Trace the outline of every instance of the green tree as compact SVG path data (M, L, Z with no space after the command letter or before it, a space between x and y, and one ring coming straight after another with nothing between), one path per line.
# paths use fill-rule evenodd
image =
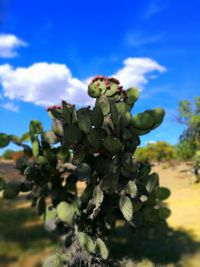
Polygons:
M10 149L8 149L4 151L3 155L2 155L4 159L8 159L9 160L10 158L11 160L14 152L14 151Z
M190 160L194 157L196 149L196 147L195 143L191 140L187 139L189 140L184 140L180 142L176 145L176 151L178 159L183 160Z
M200 149L200 97L198 96L194 98L194 103L191 103L189 100L179 101L179 108L178 121L181 123L186 125L187 127L182 136L181 137L181 141L190 139L189 140L195 143L197 149Z
M183 124L184 124L188 127L186 129L183 133L180 138L180 142L177 148L179 152L177 153L182 153L184 158L185 157L190 157L194 159L194 165L195 173L197 177L197 181L199 181L199 179L198 174L200 169L199 162L199 156L198 152L200 149L200 96L198 96L194 98L194 102L193 103L188 100L180 101L179 102L179 108L178 121Z
M162 141L159 141L155 143L149 143L147 146L138 148L136 151L136 157L138 160L145 161L158 161L156 162L168 161L176 158L176 151L174 147L166 142Z

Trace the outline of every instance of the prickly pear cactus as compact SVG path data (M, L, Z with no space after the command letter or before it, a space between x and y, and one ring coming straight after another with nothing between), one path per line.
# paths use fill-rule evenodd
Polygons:
M76 253L86 253L85 259L90 259L90 263L97 257L99 262L106 263L108 267L109 251L106 244L108 234L114 228L116 221L120 219L125 221L135 230L141 229L150 236L157 225L163 224L170 214L169 209L161 202L171 195L169 190L159 186L159 176L155 173L151 173L151 168L147 163L139 162L134 158L134 153L140 142L140 135L146 134L160 125L163 120L165 112L160 108L145 111L132 116L132 109L139 96L138 90L134 87L124 90L117 79L98 76L93 79L88 87L88 95L96 99L95 106L78 109L74 106L62 100L61 106L49 107L47 111L53 121L51 130L45 131L41 123L36 120L30 121L29 132L20 137L0 133L0 147L6 147L11 141L24 148L24 157L17 162L17 167L25 177L23 183L13 182L6 183L0 178L0 188L5 198L14 198L21 192L30 192L33 203L37 208L39 215L43 216L45 227L49 232L57 229L65 236L64 249L61 257L57 255L45 261L44 266L71 266ZM76 185L78 181L86 182L86 189L80 194L78 193ZM23 143L30 138L32 147ZM65 257L65 265L61 261Z

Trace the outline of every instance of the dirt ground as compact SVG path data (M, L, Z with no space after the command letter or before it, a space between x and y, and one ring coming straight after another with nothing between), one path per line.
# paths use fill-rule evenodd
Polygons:
M195 184L194 182L195 178L191 171L191 164L177 164L172 166L168 166L165 164L153 166L152 171L158 172L160 177L160 185L168 187L171 191L171 195L167 202L172 212L172 214L168 220L168 222L174 229L186 231L196 241L200 241L200 184ZM42 254L37 251L32 251L29 249L27 250L27 254L23 256L23 260L20 260L20 264L14 261L12 263L8 263L1 265L1 251L0 254L0 267L23 267L25 266L30 267L37 266L38 260L40 260L42 256L44 257L45 252L43 246L43 250ZM6 161L0 161L0 176L5 177L8 181L17 178L15 177L22 178L18 175L18 171L13 168L12 162ZM191 267L200 267L200 250L191 256L186 255L182 257L181 262L182 265L177 265L176 266ZM27 208L27 206L22 203L18 202L17 208ZM18 250L17 242L15 242L13 249ZM80 190L84 186L83 182L78 185ZM137 265L140 266L151 266L144 263L143 265ZM33 221L37 225L38 221ZM176 265L165 265L166 266L174 266ZM27 257L29 258L28 263L27 262ZM4 233L0 233L0 236ZM0 243L2 241L0 237ZM38 223L41 224L41 221Z

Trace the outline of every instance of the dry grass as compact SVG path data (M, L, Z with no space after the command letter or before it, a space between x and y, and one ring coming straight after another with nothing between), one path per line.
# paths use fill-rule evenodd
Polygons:
M171 196L167 202L173 212L168 221L170 225L176 230L172 234L171 240L173 244L169 247L164 247L167 245L163 241L155 247L153 243L148 244L148 250L145 246L145 259L140 258L139 253L139 248L134 247L133 241L130 237L131 233L126 228L118 230L119 237L116 233L116 254L119 255L127 252L131 255L138 254L138 259L143 261L137 266L154 266L149 263L149 259L154 259L156 255L160 259L169 259L163 262L167 266L200 267L200 261L200 185L194 184L194 176L189 172L190 166L184 164L173 166L154 166L153 171L159 172L161 185L170 188L172 193ZM42 225L42 221L38 218L36 212L32 209L30 209L23 196L16 202L0 200L0 267L39 267L41 262L52 250L57 248L56 240L55 236L45 232ZM18 171L14 169L11 162L0 162L0 176L4 176L8 180L14 179L18 175ZM79 183L79 192L84 187L84 183ZM118 248L120 243L126 244L122 250ZM121 233L124 236L121 238Z

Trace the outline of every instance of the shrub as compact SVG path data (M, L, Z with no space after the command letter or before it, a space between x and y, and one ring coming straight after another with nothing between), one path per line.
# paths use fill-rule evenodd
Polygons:
M19 192L31 192L33 203L37 208L39 215L43 216L45 227L48 231L58 230L59 234L64 236L64 248L62 252L54 254L44 262L44 266L65 266L82 266L112 266L107 245L108 234L114 229L117 220L123 220L129 224L133 230L151 237L158 229L166 227L166 219L170 214L169 209L161 202L169 196L170 191L159 186L159 176L155 173L151 173L150 165L138 161L132 156L140 142L139 136L147 133L160 125L164 116L164 110L158 108L131 116L131 110L139 95L138 91L134 87L124 91L116 79L99 76L93 79L88 88L88 94L96 100L94 108L88 107L76 109L74 105L62 101L62 105L48 108L48 112L53 121L52 130L44 131L42 124L37 120L30 121L29 133L32 147L24 145L22 141L17 140L19 146L23 147L25 156L17 161L17 166L26 178L23 182L2 183L3 194L4 198L12 198L17 196ZM0 146L4 148L14 137L2 133L0 137ZM78 196L76 185L77 181L85 181L86 187L82 194ZM50 205L46 198L51 199ZM68 176L63 175L67 172ZM28 158L32 158L31 162Z
M176 145L176 149L177 157L181 160L192 160L195 154L196 148L196 147L192 141L188 140L185 140L180 142Z
M14 151L10 149L8 149L4 151L3 155L2 155L4 159L11 160L13 155Z
M150 143L146 146L137 148L135 155L138 160L145 161L150 161L150 162L154 161L158 162L169 161L176 158L176 151L174 147L166 142L162 141L159 141L155 143Z
M24 152L22 151L16 151L12 154L12 158L16 163L17 161L17 160L21 158L22 156L23 158Z

